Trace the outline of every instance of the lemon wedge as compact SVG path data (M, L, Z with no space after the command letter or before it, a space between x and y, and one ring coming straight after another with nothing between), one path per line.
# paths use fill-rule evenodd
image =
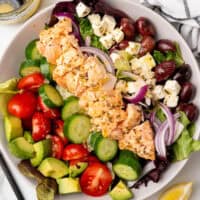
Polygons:
M192 182L186 182L184 183L178 184L173 186L173 187L170 188L160 196L159 200L189 200L190 197L192 192L192 184L193 186Z

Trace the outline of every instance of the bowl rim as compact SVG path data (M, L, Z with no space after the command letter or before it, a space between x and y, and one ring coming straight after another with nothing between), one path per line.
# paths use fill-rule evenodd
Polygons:
M168 28L169 28L174 32L175 32L179 35L180 43L182 43L186 49L192 56L192 61L196 66L198 68L198 72L200 75L200 69L198 65L197 61L190 48L184 39L180 34L175 28L173 25L172 25L165 19L160 15L154 11L147 7L139 3L135 2L132 0L124 0L124 3L128 3L134 5L132 6L138 7L143 10L149 12L152 16L156 17L165 24L168 24ZM6 57L7 53L16 39L20 34L26 27L27 26L33 22L38 18L38 16L49 13L54 7L55 6L57 2L54 3L41 10L33 16L22 25L21 26L10 41L8 45L6 47L0 59L0 66L1 66L3 61ZM164 181L160 183L157 183L157 187L155 187L151 194L147 193L148 194L143 194L143 196L138 198L138 200L143 200L150 197L161 190L162 189L170 183L181 171L184 167L188 161L190 159L186 159L182 161L179 161L180 165L177 170ZM16 166L11 159L11 156L8 156L7 158L15 168L17 170L18 170ZM195 134L195 139L196 139L200 136L200 132L199 132ZM3 149L1 144L0 146L0 150L2 150L2 153L5 153L4 147ZM67 1L72 1L70 0L64 0ZM108 1L109 3L109 0L105 0Z

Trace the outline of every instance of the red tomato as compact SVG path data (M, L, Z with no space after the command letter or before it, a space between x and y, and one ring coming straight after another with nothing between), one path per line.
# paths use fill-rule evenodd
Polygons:
M34 141L38 141L44 139L45 139L46 136L50 133L51 129L51 124L50 119L45 116L42 112L35 112L32 118L32 136Z
M60 116L60 112L58 108L50 108L46 106L42 100L42 99L39 95L38 98L38 109L42 111L45 115L47 117L51 119L59 118Z
M58 159L61 159L64 147L63 142L61 138L57 136L53 136L51 137L52 141L52 156Z
M84 157L88 156L89 153L88 150L81 145L79 144L70 144L66 146L63 152L63 154L62 159L66 161L69 160L80 159Z
M36 90L43 84L45 79L43 75L40 73L33 73L35 74L31 74L24 77L20 79L17 85L17 87L20 91L20 89L27 90L31 90L35 91Z
M54 133L62 139L64 145L66 145L68 142L68 140L65 136L63 131L64 125L64 121L59 119L57 119L53 121L53 133Z
M23 92L15 95L9 100L8 105L8 109L9 113L17 117L22 118L30 118L32 116L36 109L37 105L37 99L35 95L30 91L25 91Z
M88 155L88 156L78 159L72 160L70 160L70 165L75 165L80 162L88 162L88 165L90 165L97 162L100 162L97 157L96 157L92 155Z
M106 194L112 182L112 175L107 166L101 163L97 163L97 162L88 166L81 176L80 181L80 185L83 192L88 195L95 196L100 196Z

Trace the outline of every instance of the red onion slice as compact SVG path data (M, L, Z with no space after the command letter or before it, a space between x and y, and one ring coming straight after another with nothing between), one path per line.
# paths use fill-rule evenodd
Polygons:
M90 46L91 42L91 37L89 36L88 35L85 39L85 44L88 48Z
M115 73L114 67L113 67L114 65L110 57L105 53L99 49L94 47L80 47L81 51L84 52L96 55L104 64L107 71L113 74Z
M142 100L143 100L148 90L148 85L144 85L146 86L141 87L139 91L135 96L135 94L130 96L124 96L124 99L130 103L136 104Z

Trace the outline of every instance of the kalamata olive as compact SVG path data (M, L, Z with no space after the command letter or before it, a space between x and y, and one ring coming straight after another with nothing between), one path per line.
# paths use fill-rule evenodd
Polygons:
M182 86L180 94L180 100L183 102L189 102L192 98L193 97L195 92L195 88L193 84L189 82L186 82L182 84Z
M160 39L162 40L158 40L156 44L156 49L164 53L168 51L176 51L176 47L174 43L171 41L167 39Z
M148 19L144 17L139 17L141 18L137 19L136 24L135 23L137 31L143 36L155 36L156 31L155 30L154 26L153 25Z
M157 82L161 82L165 80L166 80L172 76L176 68L175 62L173 61L165 61L161 63L155 67L155 75Z
M118 44L114 45L109 51L111 53L114 51L118 50L122 50L126 49L129 45L129 41L128 40L124 40L122 41Z
M128 18L122 18L120 22L120 26L123 32L124 32L125 38L129 40L133 40L135 35L135 27L133 23L133 21Z
M148 52L150 52L154 49L155 45L155 40L150 36L144 36L141 43L141 48L139 52L139 55L142 56L146 54Z
M199 112L198 108L192 103L181 103L178 108L180 110L184 112L185 112L185 113L190 121L194 121L198 118Z
M173 79L179 81L177 82L182 83L189 80L191 78L192 72L190 66L187 64L183 64L185 65L180 66L177 70L173 77Z

